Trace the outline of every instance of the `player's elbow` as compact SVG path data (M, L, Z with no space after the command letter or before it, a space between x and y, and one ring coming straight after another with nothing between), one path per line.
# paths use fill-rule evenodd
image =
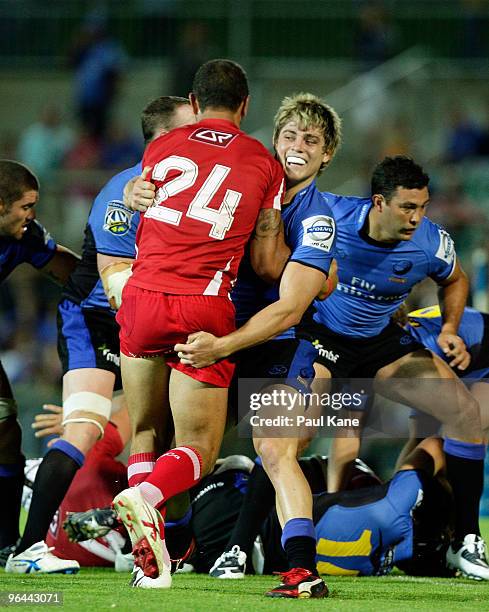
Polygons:
M255 272L259 278L269 284L273 284L277 282L280 278L284 266L279 266L272 262L258 262L252 266Z

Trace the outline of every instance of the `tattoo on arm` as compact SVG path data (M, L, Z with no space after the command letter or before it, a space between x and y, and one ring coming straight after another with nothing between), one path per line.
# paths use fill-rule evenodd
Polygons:
M278 235L280 232L282 223L280 211L273 209L262 209L260 212L256 225L253 238L265 238Z

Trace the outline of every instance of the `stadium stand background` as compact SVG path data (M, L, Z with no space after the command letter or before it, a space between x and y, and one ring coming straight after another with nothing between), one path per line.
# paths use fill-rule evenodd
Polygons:
M273 114L283 96L298 91L313 91L334 106L344 119L344 144L333 164L320 179L320 187L333 192L366 195L371 167L386 154L409 153L423 164L432 177L430 217L446 226L455 239L462 262L474 278L473 303L487 311L487 234L489 222L489 4L488 0L301 0L205 0L107 0L103 3L62 0L46 4L36 0L0 0L0 156L21 160L40 147L40 154L28 161L42 182L38 216L60 242L79 249L90 201L110 175L136 162L143 147L139 133L139 112L150 99L163 94L187 95L195 67L211 57L228 56L244 64L250 77L253 100L244 128L269 146ZM19 269L2 288L0 299L1 358L13 380L25 429L44 401L59 401L59 368L55 346L55 308L58 292L28 269ZM95 28L105 29L106 37L119 49L118 86L110 111L106 136L99 143L88 137L76 117L75 72L71 60L76 43ZM425 283L412 297L411 306L423 307L437 300L431 283ZM39 445L33 438L25 448L29 456L39 454ZM52 145L47 156L46 137Z

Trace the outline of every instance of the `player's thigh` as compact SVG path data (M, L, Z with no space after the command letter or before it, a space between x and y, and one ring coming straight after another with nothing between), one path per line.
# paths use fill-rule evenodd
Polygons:
M379 370L375 378L375 391L388 398L417 408L433 416L443 423L465 434L469 433L480 434L480 412L478 403L462 382L448 365L441 359L427 350L419 350L408 354Z
M168 399L169 369L163 357L141 358L133 358L121 353L121 368L124 391L131 420L133 424L138 423L141 427L144 423L153 424L166 414L168 406Z
M112 313L82 308L69 300L65 300L58 305L57 323L58 327L58 351L64 376L71 371L85 370L98 370L113 373L112 388L121 389L119 347L119 329Z
M489 382L481 382L483 381L474 383L470 388L470 391L478 403L480 408L482 430L485 436L489 436Z
M93 393L106 398L112 401L112 398L116 376L113 372L96 368L79 368L70 370L63 375L63 402L73 394L82 392Z
M228 389L223 387L217 387L194 379L180 371L173 368L170 379L170 401L175 429L175 439L176 445L189 444L194 444L210 456L209 463L216 460L222 440L226 420Z

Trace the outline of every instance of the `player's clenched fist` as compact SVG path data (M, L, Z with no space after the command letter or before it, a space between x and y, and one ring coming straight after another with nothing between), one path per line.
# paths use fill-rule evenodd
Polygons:
M150 166L145 166L141 175L132 179L125 185L123 195L123 201L125 206L133 210L144 212L152 205L155 196L156 186L146 178L152 169Z

